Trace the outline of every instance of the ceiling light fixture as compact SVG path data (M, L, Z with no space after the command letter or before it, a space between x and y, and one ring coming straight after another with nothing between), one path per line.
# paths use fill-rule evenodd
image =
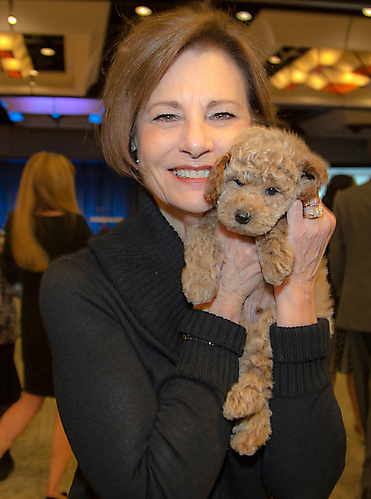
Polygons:
M50 116L58 114L62 116L82 116L87 117L91 114L102 116L103 112L103 104L100 99L80 97L64 97L30 96L1 96L1 102L3 107L7 107L7 113L17 111L25 115L46 115Z
M44 47L40 49L40 53L43 55L48 57L56 55L55 54L55 50L52 48L48 47Z
M149 7L145 6L137 6L135 9L135 13L140 16L144 17L152 15L153 12Z
M240 11L236 13L236 17L238 20L246 22L251 20L253 16L252 15L250 12L244 11Z
M13 122L19 122L23 121L24 118L22 113L15 111L11 112L9 112L8 115L9 119Z
M12 15L9 15L7 19L8 23L13 26L14 25L18 22L16 17Z
M316 90L330 93L345 94L365 86L370 82L371 70L371 52L358 52L328 48L314 48L309 50L303 55L299 57L273 74L270 80L274 87L281 90L289 90L294 88L299 84L304 84Z
M333 67L340 58L344 50L339 49L325 48L312 48L303 55L294 61L293 64L295 67L303 71L309 72L314 71L319 72L326 67Z
M271 64L280 64L281 62L281 58L275 55L273 55L268 58L268 62Z
M33 64L28 52L22 33L4 32L0 34L0 63L4 71L6 71L10 77L17 78L24 78L29 76L29 71L33 70Z
M0 33L0 52L2 57L4 57L4 52L8 53L12 51L13 43L13 38L12 34L8 33Z
M98 114L90 114L88 119L90 123L95 124L100 124L102 121L102 117Z

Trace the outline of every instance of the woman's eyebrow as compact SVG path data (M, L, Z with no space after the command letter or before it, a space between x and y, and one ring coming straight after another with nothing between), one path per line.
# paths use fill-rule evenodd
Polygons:
M147 110L151 110L156 107L162 107L160 106L169 107L173 109L177 109L180 108L180 104L176 101L158 101L160 102L155 102L149 106L148 106Z
M222 99L220 100L214 100L209 103L207 107L209 109L216 107L217 107L220 105L231 104L235 105L239 105L239 103L232 99Z

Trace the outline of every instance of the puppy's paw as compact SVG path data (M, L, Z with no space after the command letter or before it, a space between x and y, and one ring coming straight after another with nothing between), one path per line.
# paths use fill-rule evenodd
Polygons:
M182 275L183 288L183 292L188 302L192 303L194 305L198 305L211 302L217 293L218 285L218 280L211 278L210 273L192 272L190 276L185 268Z
M259 260L261 265L263 276L268 283L274 286L278 286L291 274L294 264L294 253L291 245L287 239L287 223L285 219L281 219L271 231L265 235L256 238Z
M262 264L262 271L264 278L266 282L274 286L278 286L291 274L294 262L294 258L287 260L280 260L277 258L271 261L267 260Z

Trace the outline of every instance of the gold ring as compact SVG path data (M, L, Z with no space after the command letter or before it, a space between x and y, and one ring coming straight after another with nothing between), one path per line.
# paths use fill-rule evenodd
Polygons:
M322 201L317 201L306 203L303 207L303 214L304 218L313 219L322 217L324 212L323 206L321 202Z

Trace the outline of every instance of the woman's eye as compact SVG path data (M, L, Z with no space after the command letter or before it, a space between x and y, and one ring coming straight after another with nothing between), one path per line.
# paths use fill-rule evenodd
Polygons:
M240 187L244 185L243 182L242 182L238 179L234 179L234 181L236 184L236 185Z
M153 119L153 121L167 122L172 122L177 120L178 118L178 116L174 114L169 113L166 113L155 116Z
M225 112L216 112L218 113L214 113L211 117L211 119L216 120L222 120L231 119L236 117L233 113Z
M267 195L272 196L276 195L278 192L278 190L273 187L271 187L267 189L266 192Z

